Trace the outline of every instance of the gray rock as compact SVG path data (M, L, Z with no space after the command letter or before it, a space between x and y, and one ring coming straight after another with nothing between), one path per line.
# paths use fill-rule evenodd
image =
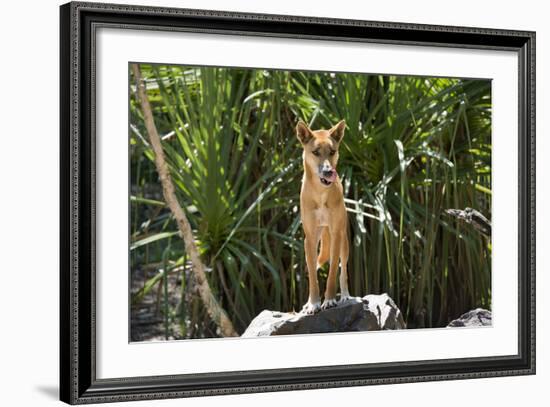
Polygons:
M257 315L242 335L242 337L251 337L296 334L325 333L336 332L365 331L388 329L402 329L406 328L401 312L391 298L386 294L379 295L368 295L364 297L353 297L347 301L333 308L321 311L313 315L306 315L294 312L288 313L266 310Z
M466 313L460 316L460 318L454 320L449 323L447 327L461 327L484 326L488 326L492 325L492 315L490 311L481 308L477 308Z

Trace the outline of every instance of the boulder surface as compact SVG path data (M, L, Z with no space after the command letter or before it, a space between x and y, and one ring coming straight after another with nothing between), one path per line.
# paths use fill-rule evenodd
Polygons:
M486 310L481 308L477 308L466 313L462 315L457 319L450 322L447 327L469 327L484 326L488 326L492 325L492 316L491 311Z
M386 329L404 329L406 326L401 312L392 299L386 293L379 295L367 295L363 297L352 297L347 301L327 310L323 310L313 315L307 315L299 313L265 310L256 316L241 337L252 337L280 335L321 333L382 330Z

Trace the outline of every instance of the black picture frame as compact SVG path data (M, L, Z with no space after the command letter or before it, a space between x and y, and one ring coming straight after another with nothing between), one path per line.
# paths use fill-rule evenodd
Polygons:
M73 2L60 6L60 220L60 397L62 401L73 404L305 389L531 374L535 374L535 32L520 31L289 16L236 13L229 12ZM95 106L95 57L94 41L95 29L101 26L112 26L135 30L169 30L208 33L383 43L393 44L515 51L519 58L519 164L518 168L519 236L518 290L519 308L519 351L517 355L359 365L294 368L270 370L104 379L96 379L95 314Z

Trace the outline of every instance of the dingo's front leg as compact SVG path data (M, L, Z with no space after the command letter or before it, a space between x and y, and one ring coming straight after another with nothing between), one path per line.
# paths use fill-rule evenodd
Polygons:
M308 270L309 284L309 295L307 303L303 306L302 313L310 315L320 311L320 302L319 287L317 277L317 248L319 240L319 231L316 230L314 233L306 233L306 236L304 244L306 261Z
M334 307L338 305L336 298L336 285L338 269L338 265L340 257L340 252L341 232L335 228L331 228L330 231L330 260L329 271L325 293L324 300L321 307L323 310Z
M347 301L351 298L348 287L348 282L347 265L349 254L349 244L347 234L347 232L343 234L341 242L340 259L341 263L340 284L340 290L341 294L340 299L340 303L343 303Z

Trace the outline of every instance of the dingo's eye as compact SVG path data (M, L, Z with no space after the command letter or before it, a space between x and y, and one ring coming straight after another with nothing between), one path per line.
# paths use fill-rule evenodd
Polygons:
M311 152L316 156L319 156L320 154L319 150L315 150Z
M330 156L333 156L334 155L336 151L334 150L330 150L330 154L329 152Z

